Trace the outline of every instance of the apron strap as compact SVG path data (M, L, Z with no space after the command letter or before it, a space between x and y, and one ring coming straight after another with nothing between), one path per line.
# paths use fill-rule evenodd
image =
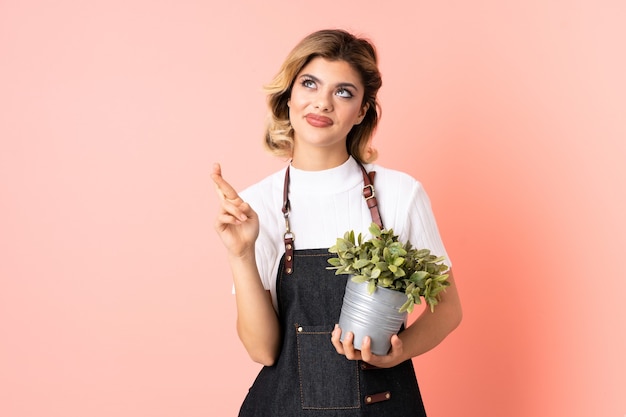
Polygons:
M283 193L283 202L282 211L284 216L285 222L284 244L285 246L285 272L288 274L292 274L293 270L293 256L295 235L291 231L289 222L290 204L288 196L289 184L290 180L289 175L289 164L286 169Z
M382 219L380 214L373 184L376 172L372 171L368 173L365 169L362 164L357 161L358 164L362 171L364 183L363 194L368 207L371 213L372 221L378 225L382 229L384 229Z
M289 164L286 169L283 193L283 201L282 210L285 220L285 231L284 235L285 253L285 273L292 274L293 270L293 258L295 235L291 230L289 222L290 204L288 195L290 179L289 174ZM372 220L375 223L382 229L384 228L381 216L379 211L373 183L375 176L375 171L367 172L361 163L356 161L362 172L364 185L363 190L363 195L371 214Z

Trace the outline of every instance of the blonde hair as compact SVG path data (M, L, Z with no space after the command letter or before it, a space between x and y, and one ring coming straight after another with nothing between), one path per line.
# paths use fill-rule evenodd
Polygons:
M375 48L368 40L357 37L343 30L320 30L307 36L299 42L289 54L275 77L264 89L268 97L268 104L270 112L265 134L265 146L272 154L282 157L292 157L294 132L289 119L288 101L291 95L292 86L297 75L313 58L320 57L333 61L345 61L359 74L364 87L363 106L368 106L365 117L360 124L353 126L347 136L347 152L360 162L372 162L378 154L369 144L378 123L381 110L376 98L378 91L382 84L381 76L377 64L377 56Z

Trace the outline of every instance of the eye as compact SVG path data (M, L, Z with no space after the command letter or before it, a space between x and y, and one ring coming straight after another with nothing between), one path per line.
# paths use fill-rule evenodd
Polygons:
M301 81L301 85L306 88L315 88L316 86L315 81L309 78L306 78Z
M344 98L352 98L353 96L352 92L349 90L345 88L341 88L337 90L336 95L341 97Z

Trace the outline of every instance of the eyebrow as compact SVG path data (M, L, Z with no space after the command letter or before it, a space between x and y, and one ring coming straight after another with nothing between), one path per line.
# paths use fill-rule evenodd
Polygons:
M323 84L323 82L318 78L311 74L301 74L299 78L309 78L316 82L316 83L320 83ZM344 88L346 87L350 87L356 90L357 91L359 90L357 86L351 83L345 82L343 82L338 84L335 86Z

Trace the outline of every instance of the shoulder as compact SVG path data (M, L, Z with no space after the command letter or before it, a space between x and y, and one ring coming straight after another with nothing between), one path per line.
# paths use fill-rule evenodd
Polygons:
M372 171L376 172L374 183L375 188L382 193L393 191L405 193L414 193L422 189L422 183L406 172L388 168L375 164L368 164L364 166L368 172Z
M404 238L415 242L415 237L410 235L412 229L411 224L414 220L420 222L425 218L430 218L430 201L421 183L408 173L372 164L366 167L367 170L375 171L374 187L378 200L382 216L386 226L392 228Z

